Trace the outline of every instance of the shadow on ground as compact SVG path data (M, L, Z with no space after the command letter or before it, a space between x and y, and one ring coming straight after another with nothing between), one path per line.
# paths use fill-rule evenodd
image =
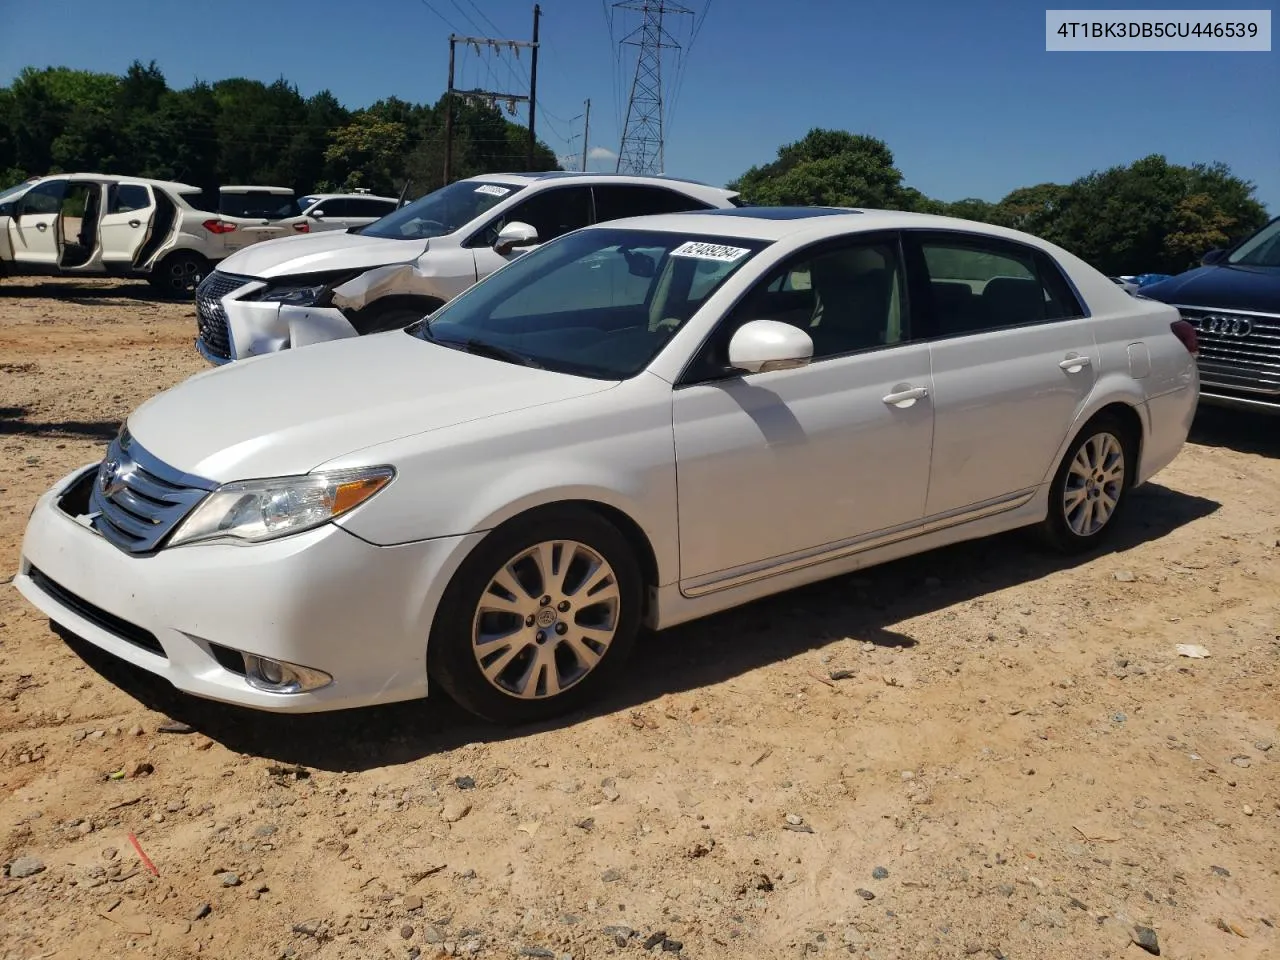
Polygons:
M1227 448L1240 452L1280 458L1280 416L1232 410L1210 406L1200 406L1189 437L1190 442L1207 446Z
M104 301L117 300L123 303L134 301L165 303L183 302L194 297L179 299L157 290L145 281L121 280L95 280L92 284L61 279L45 281L34 278L8 279L0 285L0 297L45 298L91 306L103 305Z
M187 724L237 752L329 771L350 771L403 763L470 743L520 737L594 716L638 708L663 695L715 684L848 637L885 646L912 647L917 641L894 630L892 625L1084 563L1100 554L1067 558L1042 552L1024 533L1014 533L954 546L799 589L655 635L643 637L625 679L609 696L589 709L548 724L506 730L478 722L441 696L426 701L325 714L291 716L260 713L181 695L163 681L107 655L84 642L67 636L67 642L93 669L149 707ZM1120 553L1165 536L1218 510L1219 503L1151 484L1135 491L1104 553Z
M16 435L47 438L86 439L109 441L114 438L120 426L119 421L58 421L46 422L27 420L28 409L21 407L0 407L0 436Z

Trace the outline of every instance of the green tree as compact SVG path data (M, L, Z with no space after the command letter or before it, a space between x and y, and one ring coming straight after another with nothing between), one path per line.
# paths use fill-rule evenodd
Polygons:
M884 142L872 137L836 130L813 128L803 139L780 147L776 160L763 166L753 166L728 187L739 191L747 203L766 205L821 205L900 209L919 203L920 195L908 195L903 189L901 172L895 167L892 153Z
M372 112L366 111L354 116L350 123L331 132L331 142L325 153L325 160L332 167L347 171L341 187L346 190L362 187L381 193L390 190L398 172L403 168L402 158L407 135L405 123L384 119Z

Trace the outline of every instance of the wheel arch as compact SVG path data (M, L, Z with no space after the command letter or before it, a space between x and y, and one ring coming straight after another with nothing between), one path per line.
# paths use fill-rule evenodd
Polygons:
M1149 427L1145 395L1137 389L1137 384L1133 382L1103 390L1096 389L1079 411L1042 480L1043 485L1051 482L1067 452L1072 446L1082 430L1093 420L1104 413L1115 415L1125 423L1131 432L1130 437L1134 447L1135 467L1129 471L1130 479L1126 482L1133 485L1133 479L1140 475L1140 466Z

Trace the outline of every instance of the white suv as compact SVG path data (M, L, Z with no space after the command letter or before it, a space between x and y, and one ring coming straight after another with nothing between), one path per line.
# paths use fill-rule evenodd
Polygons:
M300 198L298 202L303 216L307 218L307 232L318 232L332 230L346 230L367 225L395 211L400 204L397 198L365 194L311 194Z
M635 216L740 206L736 192L674 178L553 172L536 174L494 174L458 181L426 195L371 224L349 232L329 231L280 239L226 259L197 289L198 350L210 362L221 363L327 340L399 328L435 310L495 270L531 248L589 224Z
M144 278L166 293L187 295L217 262L253 243L295 232L295 223L304 222L290 189L243 186L222 188L218 203L207 203L201 188L183 183L113 175L74 173L37 178L0 193L0 275L109 275ZM244 215L245 198L266 192L273 195L268 213Z

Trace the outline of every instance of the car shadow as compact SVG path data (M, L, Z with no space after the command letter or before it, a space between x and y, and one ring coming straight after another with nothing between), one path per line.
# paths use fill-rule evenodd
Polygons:
M109 441L115 436L120 426L119 421L57 421L47 422L26 420L29 409L21 407L0 407L0 436L15 435L37 437L71 439L87 439Z
M1218 502L1151 484L1135 490L1106 547L1089 555L1069 557L1044 552L1022 531L948 547L776 595L715 616L642 637L625 679L608 695L588 708L551 722L505 729L478 721L443 696L415 702L318 714L292 715L269 714L203 700L180 693L160 679L55 628L91 668L149 708L185 724L236 752L323 771L354 771L409 762L470 743L513 739L597 716L637 709L664 695L700 689L849 638L886 647L914 648L918 641L894 630L892 625L1082 564L1107 553L1121 553L1165 536L1218 510Z
M46 282L29 278L19 280L9 279L0 284L0 297L46 298L65 301L87 306L99 306L110 300L153 302L157 303L194 302L194 296L178 298L154 288L144 281L123 280L113 281L100 279L91 284L60 279Z
M1255 454L1280 459L1280 416L1201 405L1198 410L1188 440L1197 444L1231 449L1238 452Z

